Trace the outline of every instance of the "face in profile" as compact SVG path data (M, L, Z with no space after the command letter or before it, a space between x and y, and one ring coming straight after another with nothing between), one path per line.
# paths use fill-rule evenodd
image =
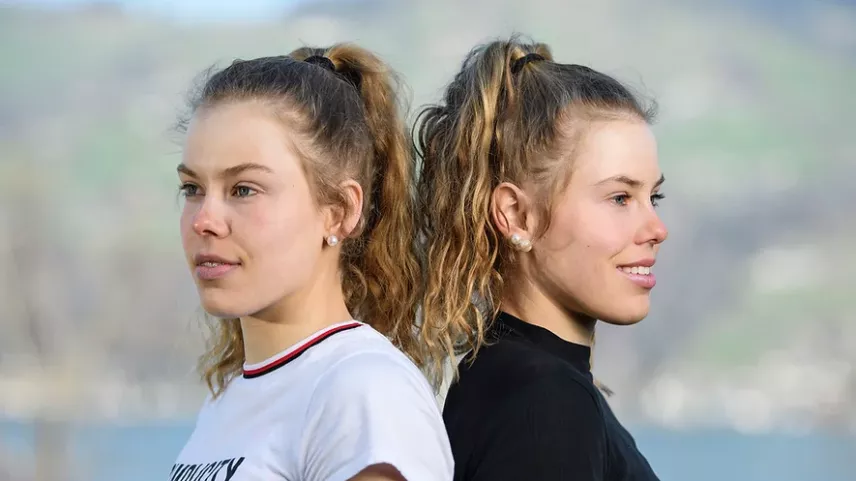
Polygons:
M218 317L231 318L257 314L310 284L322 254L325 231L324 215L316 206L299 157L292 149L289 129L274 117L260 104L245 102L225 104L201 109L195 114L188 128L182 163L178 168L182 193L185 197L180 223L183 248L205 311Z
M615 324L631 324L643 319L649 311L649 294L655 283L654 265L660 245L667 238L667 230L655 210L663 177L659 167L656 142L648 125L640 120L613 120L595 123L587 133L573 162L573 168L567 188L555 201L550 226L542 238L536 240L536 248L532 250L534 267L531 271L535 281L549 296L570 311Z

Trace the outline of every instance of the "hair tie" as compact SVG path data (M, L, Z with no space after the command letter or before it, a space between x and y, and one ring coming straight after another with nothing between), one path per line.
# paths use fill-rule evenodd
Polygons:
M514 61L511 67L511 73L516 74L527 64L534 61L542 61L547 60L542 55L535 53L530 53Z
M342 71L337 71L332 60L324 56L314 55L307 58L303 61L308 63L313 64L330 71L338 75L342 79L354 86L358 91L361 89L362 77L359 71L347 68Z
M304 62L316 65L322 68L326 69L330 71L335 72L335 66L332 61L328 58L324 56L316 55L305 58Z

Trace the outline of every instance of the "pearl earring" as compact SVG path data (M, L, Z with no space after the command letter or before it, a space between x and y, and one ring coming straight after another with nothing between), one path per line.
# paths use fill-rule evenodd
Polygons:
M531 240L521 238L521 236L517 234L513 234L510 238L509 241L514 248L522 252L529 252L532 247Z
M339 241L336 235L331 235L326 238L326 240L327 244L332 247L333 246L337 245Z

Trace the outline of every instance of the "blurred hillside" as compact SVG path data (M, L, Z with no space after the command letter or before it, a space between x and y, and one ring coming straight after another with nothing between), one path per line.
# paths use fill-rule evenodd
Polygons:
M185 416L196 407L201 390L193 380L192 364L201 347L195 293L179 247L176 167L181 140L169 130L197 73L212 63L225 64L233 58L286 53L298 45L353 40L378 52L400 71L413 91L414 107L436 98L470 47L492 37L519 30L551 45L559 61L588 64L621 78L661 105L657 130L667 180L662 212L672 234L662 251L652 316L634 328L602 328L598 341L596 371L618 394L613 398L618 410L637 419L673 425L708 423L748 429L856 428L856 321L851 305L856 289L856 218L853 214L856 170L856 38L856 10L845 3L783 2L799 14L767 17L770 2L729 2L714 9L700 2L606 0L598 2L534 0L507 6L488 1L365 0L315 2L265 24L178 24L156 16L130 15L105 3L59 12L0 6L0 302L6 318L0 326L0 410L10 416Z

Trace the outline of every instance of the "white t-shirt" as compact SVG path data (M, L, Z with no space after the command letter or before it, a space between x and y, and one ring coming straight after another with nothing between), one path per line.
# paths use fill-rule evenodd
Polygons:
M170 476L170 481L346 481L370 465L385 463L395 466L408 481L450 481L453 477L453 462L450 446L440 412L429 384L416 366L387 339L368 325L354 321L331 326L316 333L285 351L259 364L244 366L244 375L233 380L219 399L206 401L198 417L195 429L173 467Z

